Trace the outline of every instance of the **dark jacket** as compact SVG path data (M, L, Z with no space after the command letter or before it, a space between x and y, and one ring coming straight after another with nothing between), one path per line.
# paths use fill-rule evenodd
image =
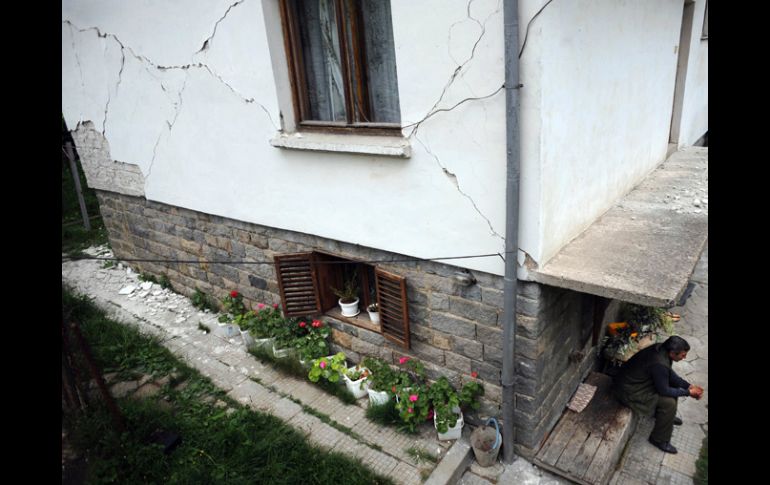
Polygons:
M672 362L662 344L656 344L642 350L636 354L623 365L614 380L613 389L615 396L625 405L631 408L638 413L649 416L653 414L656 406L659 395L674 397L688 396L690 384L675 373L671 367Z

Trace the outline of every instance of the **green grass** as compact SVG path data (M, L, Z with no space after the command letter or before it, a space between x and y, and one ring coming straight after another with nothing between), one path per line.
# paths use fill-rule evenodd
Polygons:
M708 433L703 441L698 460L696 462L696 473L693 479L695 485L708 485Z
M83 224L73 178L67 158L62 153L62 252L66 254L75 254L79 251L93 245L99 245L107 242L107 232L100 217L99 204L93 189L88 188L79 160L75 160L78 168L80 182L88 215L90 217L91 231L86 231Z
M64 423L69 430L73 445L87 457L87 483L187 483L238 484L256 483L279 484L307 483L312 484L381 484L392 483L389 479L376 474L353 459L338 453L329 453L310 446L302 435L273 416L253 411L235 402L199 373L180 362L154 339L143 336L131 328L108 319L85 298L75 296L63 287L62 292L63 313L69 321L78 320L100 367L127 376L135 376L140 373L153 373L157 377L171 373L176 376L161 392L174 409L166 409L153 400L118 399L118 404L127 424L125 433L117 433L106 408L98 403L81 416L65 416ZM150 435L158 429L172 431L182 436L181 444L167 456L159 445L151 443ZM211 404L207 397L224 401L232 411ZM187 384L182 390L171 387L185 380Z
M432 463L437 464L438 458L432 454L422 449L413 446L404 450L408 455L414 459L417 464L423 461Z

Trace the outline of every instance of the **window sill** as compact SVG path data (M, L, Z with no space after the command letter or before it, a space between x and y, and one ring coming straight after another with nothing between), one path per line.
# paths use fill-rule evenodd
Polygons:
M367 312L363 310L356 317L349 317L343 316L339 307L335 307L324 313L325 316L333 318L337 320L378 333L382 333L380 324L373 323L368 316Z
M407 139L399 136L351 135L327 133L305 132L288 134L280 132L269 141L271 145L278 148L332 152L389 156L403 158L411 158L411 145Z

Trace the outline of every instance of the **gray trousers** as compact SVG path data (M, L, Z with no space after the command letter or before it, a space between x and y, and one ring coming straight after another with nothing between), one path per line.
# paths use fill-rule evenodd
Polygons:
M677 409L677 398L663 396L659 396L655 411L655 425L649 438L657 442L669 442L673 431L673 423Z

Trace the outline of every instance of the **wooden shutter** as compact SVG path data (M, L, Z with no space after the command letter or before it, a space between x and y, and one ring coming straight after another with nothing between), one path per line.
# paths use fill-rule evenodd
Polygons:
M389 273L375 267L375 278L382 333L384 337L408 349L410 348L410 338L406 286L406 278Z
M294 253L296 254L275 255L274 260L276 264L276 276L285 316L303 316L320 313L321 311L315 271L313 253Z

